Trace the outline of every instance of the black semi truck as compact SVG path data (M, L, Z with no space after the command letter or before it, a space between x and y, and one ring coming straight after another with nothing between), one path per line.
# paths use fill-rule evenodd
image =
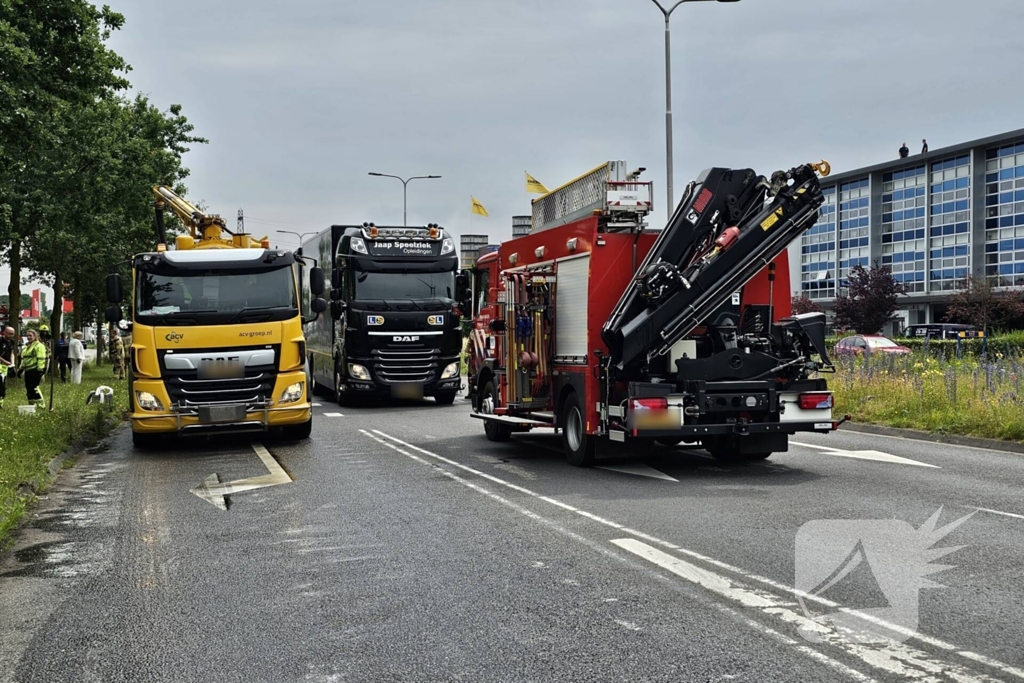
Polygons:
M461 386L460 357L462 347L461 318L468 302L468 279L458 272L458 256L453 237L435 223L424 227L388 227L365 223L361 225L335 225L302 243L302 255L315 259L329 279L327 285L330 296L328 312L304 327L313 388L334 398L341 405L354 404L362 397L418 398L432 395L438 404L451 404ZM303 294L310 297L308 285Z

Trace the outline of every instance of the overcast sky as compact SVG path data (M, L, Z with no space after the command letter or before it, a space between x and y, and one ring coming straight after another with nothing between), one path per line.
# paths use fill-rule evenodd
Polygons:
M333 223L401 224L403 188L397 180L367 177L367 172L444 176L409 184L409 224L439 222L455 233L488 233L493 241L509 238L511 215L530 212L523 176L524 169L551 188L611 158L648 168L645 178L655 181L656 219L665 216L663 17L650 0L215 0L105 0L127 19L110 44L132 64L131 83L163 107L177 102L210 144L187 154L189 196L230 219L243 207L252 233L269 233L287 247L296 245L272 230L318 231ZM903 140L916 152L925 136L933 149L1024 126L1023 0L745 0L737 3L694 2L681 5L672 18L676 191L708 165L751 167L762 173L825 157L837 172L893 158ZM470 216L470 194L486 205L491 217Z

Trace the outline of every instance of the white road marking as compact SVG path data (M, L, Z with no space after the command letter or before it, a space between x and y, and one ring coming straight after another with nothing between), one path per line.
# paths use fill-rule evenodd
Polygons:
M311 406L314 407L320 407L323 405L320 403L312 403Z
M759 610L764 614L785 623L814 633L821 643L834 647L888 674L899 676L903 680L935 681L938 674L955 681L992 681L997 680L932 658L927 652L893 641L886 644L874 643L861 644L845 637L831 626L814 620L801 613L797 603L783 600L767 591L751 589L735 581L680 559L635 539L612 539L613 544L646 560L684 579L700 586L748 610Z
M979 511L987 512L993 514L1005 516L1020 519L1024 519L1024 515L1012 513L1005 512L996 510L983 508L973 508Z
M226 496L266 487L289 483L293 481L281 466L263 445L255 442L250 445L268 470L268 474L224 483L220 482L219 475L215 473L210 475L204 482L193 488L191 492L223 510L227 511Z
M325 412L322 416L329 417L344 417L344 415L340 413L336 412Z
M596 469L602 469L610 471L665 480L678 483L680 481L647 465L640 463L625 463L616 465L607 465L597 466Z
M822 450L822 454L827 455L850 458L909 465L939 469L939 466L929 464L874 450L846 450L825 446L793 441L789 444Z
M793 587L753 573L628 527L462 464L391 436L379 430L373 430L379 437L361 429L367 436L413 459L429 464L424 460L393 445L386 440L390 441L505 487L524 494L648 542L671 550L737 575L749 581L762 584L785 594L800 595L805 601L846 613L904 636L915 639L930 646L995 669L1002 673L1024 680L1024 671L989 657L960 648L937 638L918 632L859 611L848 608L820 596L796 591ZM837 665L861 680L871 680L858 672L757 622L748 621L751 626L789 642L806 654L820 661L827 660L830 666ZM482 491L492 498L504 501L501 497L486 490L453 474L440 469L445 475L463 482L469 487ZM507 501L506 503L534 519L545 520L541 516ZM592 542L571 532L565 531L585 543L592 546Z
M567 529L557 523L515 503L491 491L393 444L385 439L401 443L432 457L447 460L442 457L396 439L376 430L383 438L360 429L363 434L377 442L415 461L433 468L443 475L508 507L539 523L616 561L629 563L625 557L610 550L603 545ZM875 683L873 679L852 668L765 625L750 619L734 609L720 604L711 604L713 608L728 615L765 635L792 647L802 654L854 680L866 683ZM521 488L467 467L458 465L464 469L516 489ZM533 496L549 500L525 489L521 489ZM575 509L561 503L565 508Z

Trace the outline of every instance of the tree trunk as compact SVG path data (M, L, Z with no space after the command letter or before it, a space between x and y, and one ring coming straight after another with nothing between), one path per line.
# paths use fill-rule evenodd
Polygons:
M72 332L77 331L82 329L83 319L82 298L80 294L79 278L75 278L72 284L75 297L79 301L73 302L72 323Z
M101 333L104 328L104 317L101 310L96 314L96 352L97 350L96 362L97 368L103 364L103 355L105 347Z
M64 284L59 273L54 273L53 295L54 299L50 319L51 333L55 340L59 338L62 328L63 298Z
M10 316L9 325L15 329L17 336L21 334L21 321L20 317L21 305L21 285L20 281L21 259L21 241L16 233L12 238L9 253L9 263L11 271L10 282L8 288Z

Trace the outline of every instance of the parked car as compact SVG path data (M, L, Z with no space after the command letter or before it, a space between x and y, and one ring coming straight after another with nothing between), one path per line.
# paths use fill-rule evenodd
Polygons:
M886 337L878 335L854 335L840 340L836 345L834 350L835 356L853 356L860 355L869 356L876 353L893 354L906 354L911 353L911 349L900 345Z
M906 337L917 338L940 339L957 339L963 331L965 338L974 338L979 336L978 330L971 325L961 324L942 324L935 323L931 324L919 324L907 326Z

